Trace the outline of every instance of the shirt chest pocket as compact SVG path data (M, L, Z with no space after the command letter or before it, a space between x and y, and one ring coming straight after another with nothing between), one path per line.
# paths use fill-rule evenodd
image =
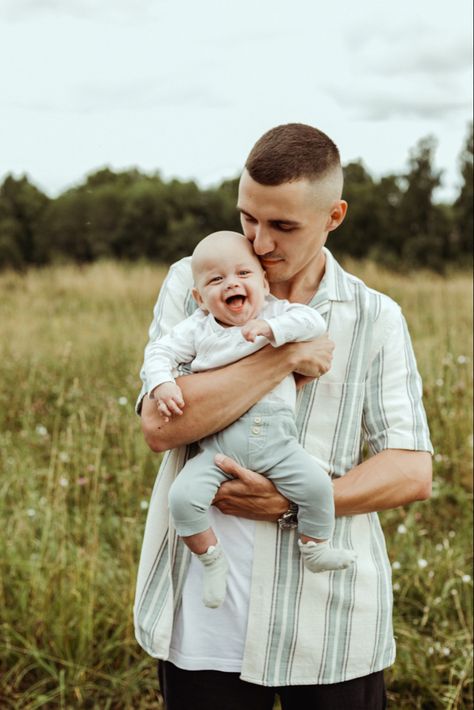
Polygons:
M362 435L362 420L365 391L364 382L334 382L324 378L312 384L312 392L303 392L298 404L297 423L300 433L301 441L309 453L317 457L326 470L335 475L341 475L358 463L360 454Z

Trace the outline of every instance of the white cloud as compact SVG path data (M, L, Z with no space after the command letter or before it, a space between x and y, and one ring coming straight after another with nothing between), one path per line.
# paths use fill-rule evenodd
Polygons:
M350 111L351 115L357 118L373 121L387 121L399 118L406 119L414 118L440 121L453 115L468 114L470 107L469 99L461 96L457 98L437 89L435 86L427 88L422 85L407 84L402 81L395 84L365 86L361 83L350 88L332 87L327 87L328 94L343 108Z
M162 5L164 0L117 0L73 0L2 0L2 9L5 19L14 22L33 20L41 16L68 17L79 19L92 19L96 21L115 21L119 23L125 21L140 22L149 17L154 17L158 6Z

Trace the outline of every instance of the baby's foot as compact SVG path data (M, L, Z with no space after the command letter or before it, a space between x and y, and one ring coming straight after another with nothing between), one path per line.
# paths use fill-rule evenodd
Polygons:
M206 552L197 556L204 566L203 587L203 593L202 597L204 605L211 608L216 608L220 606L224 600L226 592L226 582L228 569L228 565L222 549L219 543L214 546L210 546Z
M352 565L355 561L357 557L356 553L352 550L340 549L334 549L329 547L328 541L318 543L311 541L303 544L300 539L298 543L303 559L304 566L310 571L314 573L332 570L339 570L344 569Z

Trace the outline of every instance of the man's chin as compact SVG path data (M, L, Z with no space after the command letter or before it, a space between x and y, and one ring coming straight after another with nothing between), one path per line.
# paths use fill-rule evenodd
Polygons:
M288 281L290 277L286 270L282 267L281 269L275 268L271 270L266 272L268 282L270 285L284 282Z

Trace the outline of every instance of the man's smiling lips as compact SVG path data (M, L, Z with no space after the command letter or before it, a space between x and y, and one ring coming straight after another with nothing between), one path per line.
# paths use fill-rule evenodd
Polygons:
M260 257L262 258L259 259L261 264L264 269L270 266L274 265L283 261L283 257L265 258Z

